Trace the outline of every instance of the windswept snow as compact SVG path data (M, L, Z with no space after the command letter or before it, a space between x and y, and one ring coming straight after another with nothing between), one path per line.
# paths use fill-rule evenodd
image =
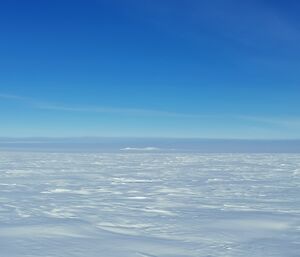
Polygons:
M155 256L170 257L188 256L221 257L253 257L297 257L300 251L300 155L294 154L204 154L150 153L113 153L105 154L89 153L85 154L49 153L0 153L0 257L42 256L47 257L151 257Z

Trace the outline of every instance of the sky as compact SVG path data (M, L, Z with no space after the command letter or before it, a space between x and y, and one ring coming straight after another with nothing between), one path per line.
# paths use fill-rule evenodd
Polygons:
M149 137L267 139L300 139L300 29L300 1L253 0L249 1L229 0L190 1L176 0L71 0L32 1L10 0L0 2L0 137L99 137Z

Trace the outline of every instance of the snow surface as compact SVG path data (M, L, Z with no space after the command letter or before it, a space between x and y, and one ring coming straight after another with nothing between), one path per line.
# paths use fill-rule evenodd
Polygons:
M0 152L0 257L32 257L36 256L51 257L111 257L196 256L213 257L217 256L266 257L270 256L293 257L300 257L300 155L294 154L222 154L136 153L86 153L44 153Z

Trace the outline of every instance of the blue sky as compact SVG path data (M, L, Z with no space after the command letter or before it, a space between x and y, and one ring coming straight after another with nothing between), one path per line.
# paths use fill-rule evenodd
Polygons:
M207 1L151 0L68 1L64 0L40 1L10 1L0 2L0 26L1 30L0 51L0 137L46 136L100 136L173 137L270 139L300 139L300 32L299 1L255 1L213 0Z

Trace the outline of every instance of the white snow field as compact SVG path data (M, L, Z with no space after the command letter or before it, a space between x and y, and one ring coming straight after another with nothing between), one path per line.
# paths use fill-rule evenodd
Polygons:
M300 257L300 154L243 154L143 153L54 153L0 152L0 257L112 257L152 257L156 256L169 257L189 256L210 257L227 256L254 257Z

